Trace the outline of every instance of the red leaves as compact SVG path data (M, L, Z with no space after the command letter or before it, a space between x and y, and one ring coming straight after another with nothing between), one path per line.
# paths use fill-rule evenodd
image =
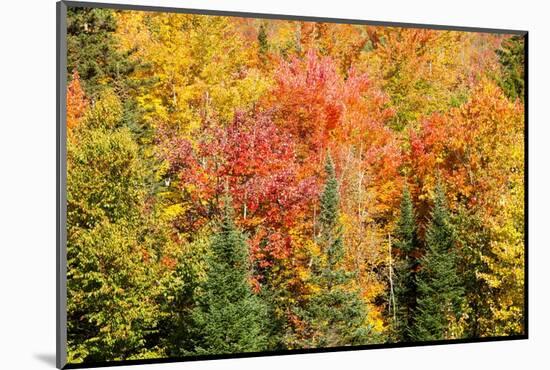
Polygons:
M236 114L235 120L227 127L210 127L201 134L202 139L195 145L186 139L178 138L165 140L163 156L171 165L171 172L177 175L180 181L179 186L190 195L194 208L202 209L201 213L207 215L209 208L220 209L218 203L227 189L231 195L236 212L237 222L246 230L253 234L251 244L264 244L258 257L279 259L289 255L290 247L290 238L284 234L307 209L310 202L315 200L318 191L313 178L302 178L298 172L299 168L296 158L294 145L291 136L283 130L275 126L268 114L247 115L241 112ZM260 226L262 231L255 234Z
M269 233L263 228L259 228L255 235L249 241L251 248L251 255L261 269L272 266L274 260L283 260L289 257L292 252L292 247L290 235L285 235L280 232L274 231Z
M198 176L203 174L212 181L207 185L212 189L214 194L221 194L227 184L235 205L238 209L244 226L255 226L261 222L280 225L289 222L288 216L302 199L310 194L308 180L300 181L296 176L297 167L293 142L289 135L275 126L267 115L260 115L248 117L240 112L228 128L215 128L209 136L215 138L211 141L200 145L200 161L206 164L197 168Z
M344 109L342 98L343 80L337 73L335 66L330 58L319 58L313 50L308 52L304 61L294 57L290 62L282 62L276 73L276 86L268 103L277 112L277 123L285 128L305 147L301 149L306 151L325 148L331 130L337 127L341 121Z
M393 110L387 109L388 97L372 85L367 75L358 73L353 68L349 70L347 79L337 73L337 69L332 59L328 57L320 57L311 49L303 60L295 58L288 62L282 62L276 74L276 85L268 102L270 108L274 110L277 124L289 132L297 143L297 152L305 167L310 168L307 173L316 174L328 147L336 152L338 147L363 146L367 163L382 168L385 176L396 176L395 172L400 162L400 149L391 130L385 124L394 114Z

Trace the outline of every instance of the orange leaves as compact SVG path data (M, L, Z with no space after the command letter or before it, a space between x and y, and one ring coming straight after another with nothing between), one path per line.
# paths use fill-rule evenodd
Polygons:
M317 147L322 150L325 146L330 131L339 125L343 110L340 94L343 83L329 58L318 58L314 51L309 51L304 61L294 57L290 62L282 62L276 74L276 84L271 96L267 103L270 107L274 108L277 115L276 119L277 123L289 131L302 147L300 148L301 154Z
M390 105L396 113L391 122L392 127L398 130L411 126L415 126L420 118L430 113L445 111L450 107L458 105L463 101L472 82L477 80L473 57L479 54L473 43L478 40L477 36L461 32L385 27L369 27L370 38L373 43L373 52L363 54L357 67L372 74L374 80L390 97Z
M363 27L354 25L346 24L300 22L300 42L301 50L307 51L312 50L317 50L320 55L327 56L333 60L339 71L343 75L347 75L349 71L360 56L361 52L369 40L369 38Z
M470 205L481 202L489 210L494 210L498 193L503 192L510 177L510 169L521 164L516 151L521 150L523 123L521 108L507 100L500 89L493 83L485 79L475 88L469 101L459 108L454 108L446 114L433 114L423 120L419 131L410 131L411 153L410 159L419 188L419 196L425 199L433 187L438 172L446 180L449 199L452 207L459 203Z
M290 133L298 144L298 154L302 157L312 157L316 159L323 158L323 153L328 146L336 146L343 143L356 143L366 140L376 140L381 138L377 135L368 135L369 131L385 131L384 124L393 114L392 110L385 107L388 101L386 96L372 85L367 75L358 73L352 68L347 79L337 73L335 64L331 58L319 56L311 49L304 59L293 58L290 62L282 62L276 74L276 84L269 99L263 103L274 110L277 124L284 127Z
M67 128L68 132L74 129L78 124L82 118L88 106L88 102L85 95L80 82L80 76L75 68L72 75L72 80L68 83L67 89L66 104L67 114L66 118L67 122Z

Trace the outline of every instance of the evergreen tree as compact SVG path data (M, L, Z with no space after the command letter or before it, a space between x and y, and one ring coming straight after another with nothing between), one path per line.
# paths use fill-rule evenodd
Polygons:
M116 18L113 10L96 8L75 8L69 7L67 13L67 44L68 52L67 69L69 74L76 69L84 82L84 86L87 96L94 100L103 89L108 86L115 89L118 95L122 95L121 90L127 88L128 75L137 66L129 60L128 56L120 53L114 35L116 28Z
M267 55L269 48L269 46L267 34L266 27L265 23L262 23L259 28L258 35L258 52L259 58L261 63L265 65L267 61Z
M395 294L396 296L396 314L397 318L396 327L396 332L400 341L407 342L411 340L410 333L410 328L412 327L417 294L415 273L418 263L417 257L418 249L418 244L416 223L414 207L409 189L405 187L403 194L400 210L400 216L397 226L396 235L398 240L395 244L398 253L399 259L396 264Z
M142 112L136 101L137 90L151 85L152 79L137 79L133 77L135 71L147 67L137 59L132 57L133 50L126 52L122 52L115 35L117 24L115 11L110 9L69 7L67 13L67 71L71 76L74 71L78 71L86 94L93 104L105 95L105 90L112 90L107 93L117 95L122 105L122 118L120 123L131 130L138 144L150 145L152 140L152 129L143 121Z
M167 356L184 356L193 352L195 331L192 312L195 307L195 293L204 281L206 268L206 256L210 248L211 226L206 226L195 236L193 241L180 246L180 253L176 267L170 276L162 282L162 288L165 294L160 301L161 310L163 314L159 324L159 338L162 346L165 350Z
M455 233L450 221L450 215L446 202L443 186L438 182L435 192L434 206L431 215L431 219L426 232L426 253L421 259L421 268L417 276L417 288L418 292L414 326L411 331L411 339L418 341L439 340L453 338L449 325L458 318L463 298L463 290L457 271L457 257L455 249Z
M491 306L487 299L492 290L485 280L479 277L488 271L483 261L483 256L489 254L491 244L490 231L483 219L478 210L470 208L461 205L453 217L452 222L456 229L456 237L457 243L460 247L457 270L461 278L464 289L464 295L466 303L467 317L463 330L464 336L474 338L483 336L483 322L491 321Z
M499 80L499 84L508 97L513 100L514 100L519 98L523 103L524 97L524 87L525 83L524 68L525 63L524 54L524 36L513 36L503 41L501 48L496 51L498 57L501 65L503 74L502 79Z
M327 177L324 190L321 196L320 203L320 214L319 221L320 235L317 241L325 247L325 251L328 259L328 266L331 268L336 268L337 263L341 260L344 254L344 250L342 236L342 228L338 220L339 214L338 210L339 206L339 200L338 183L336 177L334 165L331 157L327 155L325 170Z
M211 253L208 258L207 277L197 297L197 306L192 313L192 317L195 328L194 353L199 354L217 354L250 352L266 350L266 333L267 309L261 300L253 294L249 281L249 258L246 240L235 224L231 202L227 196L225 203L225 209L219 232L213 238L211 245Z
M300 318L308 325L307 335L301 344L306 347L326 347L363 344L367 342L369 330L366 324L367 311L364 303L358 291L352 286L353 274L346 271L341 265L344 254L344 245L342 237L342 227L339 221L339 199L338 184L332 159L328 155L325 168L327 179L320 201L321 211L318 225L320 232L317 238L317 242L321 248L321 256L313 261L311 283L318 288L318 292L312 295L304 308L298 311Z

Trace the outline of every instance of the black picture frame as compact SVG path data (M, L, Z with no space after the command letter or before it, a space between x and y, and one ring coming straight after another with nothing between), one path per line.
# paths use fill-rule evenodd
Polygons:
M412 347L455 344L524 340L529 338L529 295L528 291L529 275L528 264L529 239L528 235L529 161L528 119L529 105L529 51L529 32L525 30L499 29L489 28L379 21L322 17L211 10L93 2L63 1L56 2L56 37L57 41L56 80L56 214L56 367L60 369L92 368L99 367L196 361L317 353ZM524 277L525 281L524 300L524 334L520 335L416 342L404 342L310 349L301 349L277 351L251 352L230 354L113 361L76 364L67 364L67 325L66 312L67 284L66 205L67 199L66 188L67 182L66 149L66 97L67 75L67 7L86 8L103 8L121 10L191 14L280 20L320 22L440 30L519 35L524 38L525 81L524 112L524 169L524 220L525 250Z

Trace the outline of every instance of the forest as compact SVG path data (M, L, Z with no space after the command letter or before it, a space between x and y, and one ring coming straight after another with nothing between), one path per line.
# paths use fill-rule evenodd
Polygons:
M69 7L67 18L67 342L69 363L79 363L223 354L524 335L525 189L524 37L519 35L411 28Z

